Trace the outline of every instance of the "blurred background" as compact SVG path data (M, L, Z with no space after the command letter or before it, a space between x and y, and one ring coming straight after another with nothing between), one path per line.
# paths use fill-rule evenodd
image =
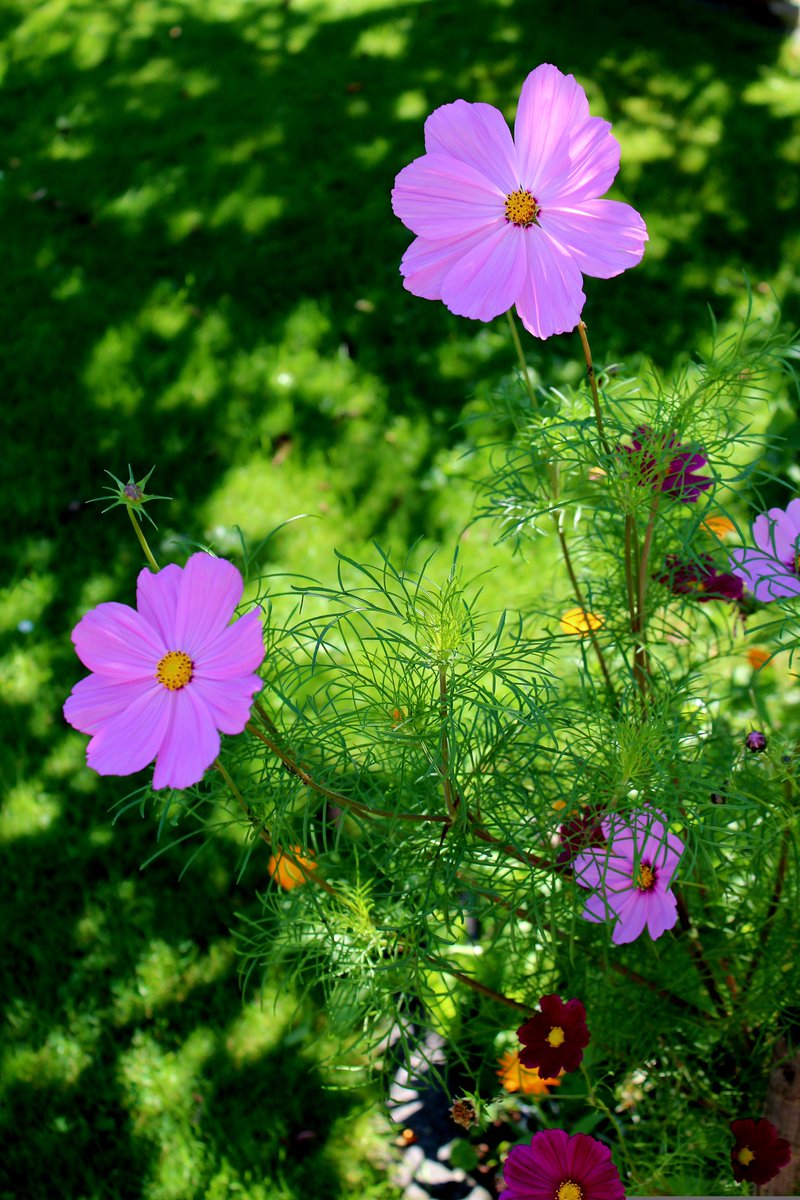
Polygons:
M791 33L792 5L742 4L487 0L6 0L0 11L0 202L3 206L2 576L0 580L2 1029L0 1197L305 1198L312 1179L314 1199L396 1197L389 1166L397 1151L371 1092L330 1093L325 1023L314 1007L273 989L242 1004L229 928L269 880L258 853L238 880L236 839L212 844L179 881L185 846L139 869L159 848L154 821L132 808L113 826L110 808L142 780L99 780L84 767L86 738L65 726L60 705L83 672L68 637L83 611L108 598L131 603L141 556L124 513L86 504L114 474L142 476L156 463L150 490L173 497L154 507L156 555L184 562L191 541L238 559L241 532L251 546L293 515L308 514L269 542L259 565L331 579L334 547L357 557L375 540L400 552L416 538L448 562L471 509L469 416L515 364L506 326L470 323L403 291L397 265L412 236L390 212L394 175L423 151L423 120L437 106L457 98L494 103L512 121L522 80L541 61L575 75L622 144L622 166L612 193L641 211L651 234L643 265L610 282L586 280L586 317L597 362L653 360L665 370L709 337L709 305L723 329L736 328L752 292L760 315L800 319L800 40ZM525 596L526 581L489 529L476 527L462 540L469 568L495 567L488 594ZM753 415L758 427L780 437L771 467L792 479L800 426L789 394ZM581 376L577 334L524 346L544 379Z

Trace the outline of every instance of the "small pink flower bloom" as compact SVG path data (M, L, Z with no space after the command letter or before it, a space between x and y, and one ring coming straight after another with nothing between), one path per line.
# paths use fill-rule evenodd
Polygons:
M66 720L75 728L92 736L87 749L87 764L101 775L128 775L140 770L156 759L153 788L184 788L198 782L219 753L220 735L241 733L248 719L253 696L262 688L262 680L253 673L265 658L260 611L251 612L228 625L244 589L241 574L230 562L198 552L190 557L184 569L170 564L156 574L145 568L138 574L137 609L115 602L102 603L83 617L71 634L79 659L93 672L76 685L63 708Z
M529 1145L520 1144L512 1148L503 1166L503 1175L506 1187L500 1194L499 1200L625 1200L624 1188L608 1147L593 1137L579 1133L571 1136L559 1128L535 1133Z
M609 189L619 168L620 148L605 120L590 116L585 92L571 75L565 77L554 65L542 64L528 75L520 96L513 137L501 113L490 105L459 100L436 109L425 123L425 153L398 173L392 195L393 211L416 236L400 265L406 289L423 298L440 300L455 314L488 322L514 305L527 330L541 339L576 328L583 308L582 274L608 279L639 263L648 234L639 213L625 203L599 198Z
M786 597L800 595L800 499L793 499L784 510L773 508L757 516L752 526L753 539L757 548L744 547L733 550L730 554L731 570L760 602L769 602Z
M625 820L612 814L603 820L602 827L609 844L603 850L589 849L578 855L573 864L575 879L580 886L591 889L582 917L592 922L615 921L612 940L615 944L628 943L638 938L645 928L652 939L656 939L677 922L677 901L670 888L685 848L683 843L668 829L662 814L650 809L630 814Z

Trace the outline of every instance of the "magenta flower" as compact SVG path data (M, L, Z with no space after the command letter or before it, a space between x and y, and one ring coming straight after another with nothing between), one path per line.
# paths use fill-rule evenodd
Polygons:
M678 555L670 554L666 556L665 565L667 569L664 573L652 576L656 581L670 588L673 593L679 595L689 595L695 600L702 603L717 599L727 600L737 606L742 608L743 584L740 578L734 574L718 571L710 555L701 552L693 562L682 562Z
M753 594L756 600L766 602L800 594L800 499L793 499L784 510L773 508L755 518L752 528L753 538L757 548L743 547L733 550L730 555L731 570Z
M220 751L220 733L241 733L248 719L253 696L262 686L262 680L253 673L265 658L260 611L253 611L228 625L244 589L241 575L232 563L198 552L190 557L184 569L170 564L156 574L144 568L137 579L137 610L116 602L101 603L82 618L71 635L79 657L93 673L76 684L64 707L65 718L73 727L92 736L87 749L87 764L101 775L129 775L156 759L153 788L184 788L198 782Z
M677 919L677 902L670 888L685 848L682 842L667 829L663 815L651 809L629 814L625 819L612 814L603 820L602 826L609 843L603 850L589 849L578 855L573 865L576 883L592 890L582 916L591 922L616 921L611 940L616 944L630 943L646 929L654 941L674 925Z
M530 1145L514 1145L503 1165L503 1175L506 1186L498 1200L625 1200L624 1188L607 1146L591 1136L579 1133L571 1136L559 1128L534 1133Z
M703 453L685 445L676 444L676 436L655 435L649 426L639 426L633 433L630 446L624 445L620 447L630 455L637 457L641 483L647 484L672 498L686 502L696 502L701 493L712 486L714 479L701 473L708 464L708 460Z
M520 96L513 137L501 113L490 105L459 100L436 109L425 123L425 153L398 173L392 195L393 211L417 237L405 253L400 268L406 289L417 296L441 301L455 314L487 322L515 305L526 330L541 339L576 328L583 308L582 274L608 279L640 262L648 232L639 214L627 204L599 198L608 190L619 169L620 148L605 120L590 116L586 94L572 76L565 76L554 66L544 63L528 75Z

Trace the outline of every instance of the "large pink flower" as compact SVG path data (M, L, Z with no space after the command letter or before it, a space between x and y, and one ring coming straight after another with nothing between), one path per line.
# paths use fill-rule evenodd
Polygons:
M171 564L156 574L144 568L137 579L137 610L116 602L101 603L82 618L71 635L79 658L93 673L76 685L63 708L66 720L77 729L92 736L87 749L87 764L101 775L126 775L139 771L156 758L153 788L184 788L198 782L220 752L220 733L240 733L247 722L254 694L262 688L262 680L253 673L265 657L260 613L257 609L229 624L244 589L241 574L231 563L198 552L190 557L184 569Z
M512 1148L503 1166L503 1174L506 1186L498 1200L625 1200L625 1191L608 1147L596 1139L581 1133L570 1136L559 1128L535 1133L529 1145L519 1144Z
M627 204L600 198L609 188L619 168L620 148L605 120L590 116L586 94L572 76L565 76L554 66L544 63L529 74L522 88L513 137L501 113L490 105L459 100L436 109L425 123L425 154L398 173L392 195L393 211L416 236L400 263L405 287L416 296L441 300L453 313L487 322L514 305L526 329L540 339L576 328L583 308L582 274L608 279L640 262L648 232L639 214Z

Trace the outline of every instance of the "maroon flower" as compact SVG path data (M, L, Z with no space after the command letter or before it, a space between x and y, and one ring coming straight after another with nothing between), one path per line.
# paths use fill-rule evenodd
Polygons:
M570 816L566 822L559 827L560 842L562 848L556 858L556 868L562 868L571 862L577 853L590 846L604 844L606 839L601 826L602 810L599 806L588 806L587 808Z
M542 1077L556 1077L561 1069L571 1071L577 1068L583 1056L583 1049L589 1044L590 1036L586 1022L586 1011L582 1002L574 998L565 1003L555 993L541 997L539 1002L541 1011L535 1014L518 1029L517 1034L523 1047L520 1052L520 1061L525 1068L536 1067Z
M790 1142L778 1136L777 1128L765 1118L759 1119L742 1119L731 1122L730 1129L736 1141L731 1151L731 1161L734 1177L737 1182L745 1181L762 1184L770 1180L789 1163L791 1156Z
M529 1145L521 1144L513 1146L503 1166L503 1175L506 1186L498 1200L625 1200L624 1188L608 1147L596 1139L581 1133L570 1136L559 1128L535 1133Z
M638 466L642 485L648 484L673 498L687 502L696 502L702 492L712 486L713 478L699 473L708 465L708 460L703 453L695 451L687 446L676 444L676 435L655 434L648 426L639 426L633 433L630 446L623 445L621 449L638 458Z
M679 595L690 595L699 602L706 602L715 599L725 599L741 607L744 589L742 581L735 575L718 571L711 556L707 554L699 554L697 560L683 563L678 555L670 554L665 559L666 572L652 576L656 581L670 588L673 593Z
M768 742L766 736L762 731L752 730L745 736L745 745L748 750L753 753L758 753L762 752L766 749Z

